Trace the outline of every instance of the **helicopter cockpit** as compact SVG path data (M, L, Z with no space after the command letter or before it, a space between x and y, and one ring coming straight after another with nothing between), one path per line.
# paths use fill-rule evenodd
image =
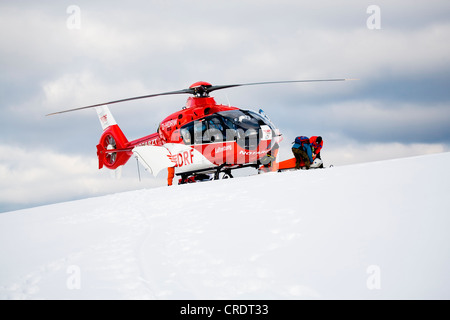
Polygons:
M239 146L247 150L256 150L262 140L271 140L275 132L275 128L268 118L253 111L236 109L217 113L196 121L187 124L181 128L181 135L185 144L189 145L232 141L236 141Z

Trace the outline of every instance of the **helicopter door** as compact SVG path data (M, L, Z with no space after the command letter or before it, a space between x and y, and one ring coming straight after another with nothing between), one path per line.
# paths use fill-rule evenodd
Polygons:
M201 120L203 121L195 121L188 124L182 127L180 131L183 140L186 145L191 145L196 144L194 145L202 144L203 142L203 136L207 129L207 126L205 120Z
M223 142L224 138L224 127L222 123L219 118L215 117L208 117L210 118L203 119L199 121L195 121L186 125L181 128L181 135L185 144L188 145L196 144L196 145L208 143L212 143Z
M169 167L174 167L175 163L171 159L171 154L168 149L164 147L156 146L141 146L133 148L133 153L134 155L144 167L144 168L152 173L156 177L160 171Z
M204 142L208 142L212 143L223 142L224 138L224 128L222 122L216 117L212 117L207 120L208 128L207 132L204 135Z
M204 136L204 134L207 130L207 124L205 120L203 119L204 120L194 122L193 128L194 130L194 138L195 144L203 144Z

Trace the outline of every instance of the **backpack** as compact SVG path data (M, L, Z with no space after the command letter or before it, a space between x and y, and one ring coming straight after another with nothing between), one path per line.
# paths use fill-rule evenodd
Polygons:
M299 144L297 145L303 146L305 144L310 144L310 141L308 137L304 136L299 136L295 138L295 144Z

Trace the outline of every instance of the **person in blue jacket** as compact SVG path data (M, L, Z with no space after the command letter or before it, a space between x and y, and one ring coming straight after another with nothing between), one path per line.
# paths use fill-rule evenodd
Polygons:
M304 164L306 169L310 168L311 163L313 163L313 159L310 141L308 137L304 136L300 136L295 139L295 140L294 144L292 148L292 151L296 159L296 164L295 168L300 169L302 161Z

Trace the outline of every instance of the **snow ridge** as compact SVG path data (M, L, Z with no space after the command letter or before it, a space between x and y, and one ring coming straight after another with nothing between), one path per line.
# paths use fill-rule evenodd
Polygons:
M450 245L448 230L450 225L449 168L450 153L432 155L317 170L275 173L195 184L134 191L0 214L0 299L6 299L450 299Z

